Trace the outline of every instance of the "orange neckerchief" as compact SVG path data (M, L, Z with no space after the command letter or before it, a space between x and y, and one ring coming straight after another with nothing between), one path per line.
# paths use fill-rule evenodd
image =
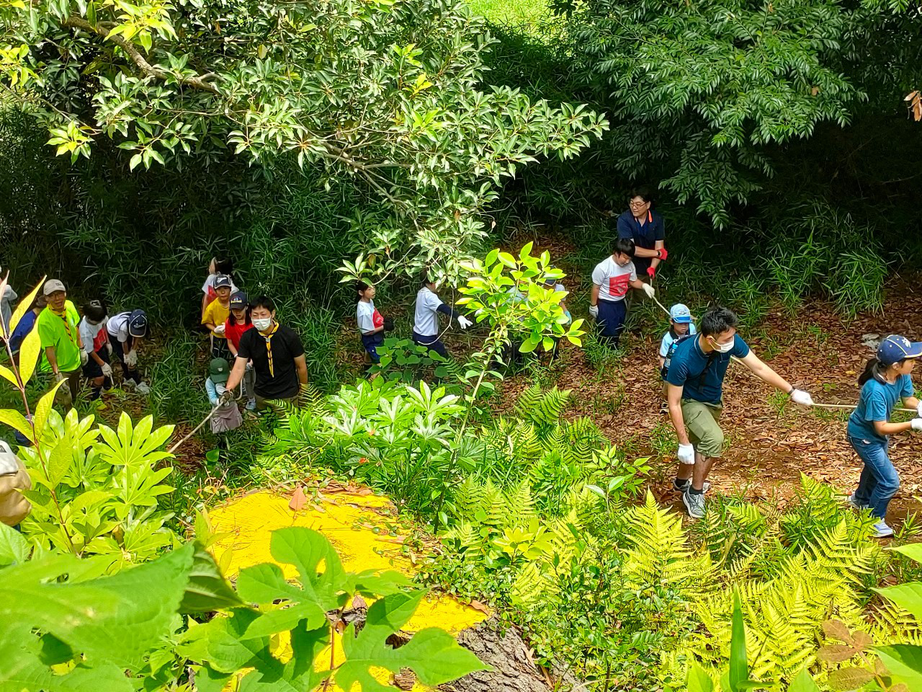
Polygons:
M79 348L81 348L81 344L75 340L67 315L66 304L64 308L61 312L55 311L50 304L46 306L49 311L61 319L64 324L65 329L69 339Z

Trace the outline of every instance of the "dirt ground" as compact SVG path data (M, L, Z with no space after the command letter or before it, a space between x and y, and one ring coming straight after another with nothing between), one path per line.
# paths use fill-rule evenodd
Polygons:
M710 477L714 491L755 500L773 497L788 498L799 489L801 473L832 484L845 495L855 488L862 465L848 443L845 434L848 411L806 410L796 406L750 374L742 365L731 364L724 387L723 428L730 446L724 459L715 464ZM907 285L892 286L882 315L863 315L846 324L827 303L813 300L792 316L774 307L752 334L740 331L754 351L795 386L810 392L818 403L855 404L858 396L857 376L874 352L862 342L862 335L900 333L914 340L922 340L922 304ZM610 377L601 378L581 349L571 347L563 349L556 384L573 392L572 416L590 416L613 442L641 455L653 454L654 471L650 487L660 501L684 509L669 487L676 465L674 438L667 413L660 413L661 387L657 361L658 339L642 324L639 332L626 335L624 356ZM891 456L900 473L903 485L890 507L889 517L898 526L908 513L922 510L920 474L922 467L922 436L904 434L891 437ZM530 380L524 373L504 383L504 399L511 401ZM918 384L922 374L918 368L914 376Z

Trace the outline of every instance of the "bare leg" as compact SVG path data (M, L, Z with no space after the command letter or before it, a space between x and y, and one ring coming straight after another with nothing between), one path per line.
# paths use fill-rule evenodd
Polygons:
M704 482L709 474L714 460L706 458L696 451L695 456L695 464L693 468L693 474L692 487L696 490L703 490Z
M682 480L687 480L692 478L693 472L695 465L693 464L688 464L678 463L678 469L676 474L676 478Z

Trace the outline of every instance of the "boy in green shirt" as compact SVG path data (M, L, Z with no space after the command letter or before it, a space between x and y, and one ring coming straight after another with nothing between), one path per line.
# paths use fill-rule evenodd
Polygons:
M43 293L47 301L47 306L38 316L36 323L44 355L41 366L42 372L53 372L57 381L67 379L66 387L61 387L61 404L70 409L79 389L82 358L86 355L81 346L79 331L80 317L73 303L66 299L66 288L60 280L51 279L45 282Z

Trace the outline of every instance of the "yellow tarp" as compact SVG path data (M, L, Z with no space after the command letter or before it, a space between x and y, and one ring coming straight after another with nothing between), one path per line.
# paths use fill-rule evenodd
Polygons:
M295 511L289 506L290 499L267 489L240 496L210 511L209 515L215 534L227 534L213 545L212 551L230 578L242 568L266 562L274 562L269 551L270 532L283 527L302 526L321 532L335 547L347 571L378 570L397 570L412 578L416 571L414 565L402 552L403 538L394 532L385 515L393 506L387 498L361 492L340 492L308 498L302 509ZM488 615L448 596L426 598L404 630L415 632L430 627L439 627L455 635L485 620ZM342 664L341 649L338 639L334 642L335 650L334 665ZM280 565L288 578L294 578L296 573L291 565ZM328 650L319 657L320 662L330 662ZM389 682L389 674L383 670L379 681ZM285 658L287 641L278 653L280 658ZM421 690L425 689L418 684L412 689Z

